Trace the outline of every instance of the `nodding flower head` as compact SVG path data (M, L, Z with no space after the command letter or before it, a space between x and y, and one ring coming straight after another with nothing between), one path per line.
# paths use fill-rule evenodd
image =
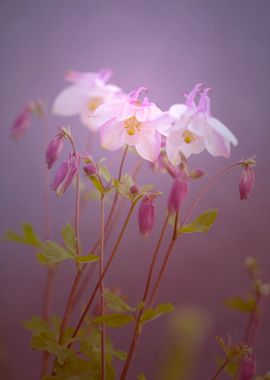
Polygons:
M253 189L255 181L255 172L253 167L248 165L247 164L244 168L240 178L239 189L240 199L243 200L247 200L249 197Z
M10 137L14 140L18 140L24 136L30 124L30 119L32 111L30 106L28 104L17 116L13 124L12 125L10 133Z
M45 156L46 162L48 169L49 169L52 167L59 157L63 148L63 134L59 133L51 140L47 148Z
M153 203L153 197L149 195L143 197L139 209L138 218L139 224L139 228L141 235L145 237L149 235L151 232L153 228L155 216L155 207Z
M168 202L168 209L169 213L173 214L178 212L181 206L187 195L188 191L188 185L187 178L183 175L184 176L179 176L174 180L169 197Z
M240 360L239 371L239 375L238 380L252 380L254 377L256 370L256 359L254 354L252 353L248 353L247 355Z
M96 175L98 172L97 166L93 163L89 163L83 167L83 169L87 176L91 177L92 176Z
M52 188L56 193L58 196L62 196L65 192L71 183L73 179L77 173L79 168L80 158L81 157L77 154L73 153L72 155L71 153L69 159L64 161L60 166L57 171L53 182L52 184Z

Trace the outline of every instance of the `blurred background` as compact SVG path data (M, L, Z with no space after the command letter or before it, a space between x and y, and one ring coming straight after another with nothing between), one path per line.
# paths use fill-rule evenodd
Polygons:
M35 1L6 0L0 2L1 58L0 114L1 210L1 234L7 229L20 230L21 221L32 223L41 234L42 228L42 189L44 162L43 134L41 122L35 117L25 138L17 144L9 140L9 130L17 114L29 100L42 98L49 112L50 138L54 135L58 124L70 125L81 150L85 150L88 133L77 117L66 119L51 115L51 107L54 97L65 87L64 74L67 69L83 71L96 71L104 67L111 67L114 71L113 82L128 92L140 86L149 88L149 98L165 110L172 104L183 101L180 93L189 91L195 83L202 82L213 88L212 97L212 113L231 129L239 140L239 146L232 149L231 160L237 160L257 154L257 162L255 191L247 202L240 202L238 193L239 169L227 174L203 200L193 215L215 206L220 210L216 223L208 234L187 235L177 245L158 297L158 302L172 302L179 308L199 318L200 331L195 335L202 345L199 359L193 365L193 378L209 379L216 369L216 357L222 353L215 341L216 334L225 337L230 334L235 342L242 340L246 317L226 308L223 303L224 298L244 294L249 288L249 279L242 265L246 256L255 255L260 261L266 278L270 279L269 222L269 123L270 53L269 49L270 27L270 4L268 0L207 0L129 1L81 0ZM0 361L4 380L38 379L42 355L32 351L29 345L30 334L22 328L21 321L40 314L46 270L38 265L32 249L9 243L1 243L0 270ZM164 191L164 196L157 201L157 222L152 236L146 241L138 236L136 214L106 281L107 286L120 286L130 303L136 303L140 299L151 254L163 218L167 192L172 181L165 175L154 175L146 163L139 178L139 184L154 182L159 190ZM168 318L163 316L145 328L128 379L134 379L142 371L150 380L161 378L161 363L168 352L170 344ZM270 367L270 353L269 305L266 301L255 346L258 374L264 374ZM56 240L64 223L73 221L74 189L70 188L60 200L52 192L50 199L53 211L53 236ZM73 265L63 265L58 274L53 304L54 313L60 315L75 272ZM82 212L82 238L85 247L90 246L98 232L98 205L91 201ZM203 167L210 176L228 163L225 159L216 159L205 153L190 160L192 168ZM107 157L110 170L116 175L122 152L112 153L101 151L97 136L92 136L91 152L95 158ZM111 332L117 341L117 348L125 350L128 346L131 330L127 329L121 333ZM188 202L192 200L205 180L194 183ZM134 166L135 156L129 156L125 166L128 171ZM110 253L112 239L105 254Z

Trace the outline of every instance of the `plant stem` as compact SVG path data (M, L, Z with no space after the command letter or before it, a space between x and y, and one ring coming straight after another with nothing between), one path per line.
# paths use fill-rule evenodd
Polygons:
M231 359L228 357L227 357L222 364L218 369L217 371L211 379L212 380L216 380L220 374L230 361Z
M158 255L168 224L169 214L167 214L156 246L154 252L150 266L147 279L143 297L143 305L137 317L132 339L125 364L123 368L120 380L126 379L127 374L130 367L131 362L140 336L142 328L140 324L142 315L146 307L146 302L147 298L150 288L152 278L154 269Z
M132 214L136 204L134 201L131 206L126 218L124 222L117 240L115 244L111 254L106 265L103 270L101 275L98 280L92 293L89 299L78 323L76 327L72 337L76 337L77 334L90 308L93 302L100 285L108 270L114 258L118 248L121 242Z
M256 294L255 299L255 303L250 315L247 325L243 340L248 346L252 346L254 342L255 337L255 333L258 322L258 317L257 315L258 311L259 303L261 299L261 295L259 291L257 291Z
M99 271L99 277L103 276L102 275L103 270L104 254L104 194L101 194L100 221L100 250ZM103 322L101 325L101 380L105 380L106 379L105 358L105 326ZM103 278L100 283L100 297L101 315L104 315L104 295L103 293L104 289Z

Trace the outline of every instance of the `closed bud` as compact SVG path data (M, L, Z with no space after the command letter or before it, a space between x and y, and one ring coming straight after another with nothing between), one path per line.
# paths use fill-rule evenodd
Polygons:
M18 140L24 136L27 131L28 128L30 123L31 110L29 106L26 106L23 110L17 117L14 122L11 128L10 135L10 137L14 140Z
M149 196L145 196L142 200L139 209L138 217L139 225L139 230L142 236L146 237L150 234L153 228L155 215L155 208L153 202L153 197Z
M59 134L53 138L49 144L47 148L45 156L48 169L50 169L58 159L63 148L63 140L62 142L63 136L60 134Z
M83 168L83 169L87 176L92 176L97 174L98 172L96 165L92 163L90 163L86 165Z
M184 179L176 178L173 183L169 197L168 202L168 209L169 213L174 213L178 212L187 194L188 190L188 183L186 179Z
M256 370L256 362L255 355L252 353L250 353L248 354L240 360L239 373L239 375L238 380L251 380L254 378Z
M253 189L255 181L255 173L254 169L250 166L245 166L245 167L241 175L239 186L240 199L243 200L247 200L250 195Z
M138 194L140 190L138 185L137 184L133 184L130 188L130 193L134 195Z
M52 189L55 191L58 196L62 196L64 194L68 187L71 183L74 177L77 173L79 168L80 158L78 154L72 154L69 159L63 162L60 166L57 171L52 185Z
M192 171L191 170L190 177L193 179L198 179L204 176L205 174L204 170L200 169L196 169Z

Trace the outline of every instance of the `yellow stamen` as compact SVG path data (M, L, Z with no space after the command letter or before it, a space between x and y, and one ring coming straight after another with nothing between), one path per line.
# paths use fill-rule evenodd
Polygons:
M185 142L188 144L195 140L196 140L196 136L191 132L187 130L186 129L183 133L183 135L182 135Z
M127 133L131 136L135 134L135 133L140 131L140 125L141 123L137 120L135 116L132 116L124 121L125 127L127 129Z
M92 112L93 112L103 103L102 98L98 97L93 97L88 103L88 109Z

